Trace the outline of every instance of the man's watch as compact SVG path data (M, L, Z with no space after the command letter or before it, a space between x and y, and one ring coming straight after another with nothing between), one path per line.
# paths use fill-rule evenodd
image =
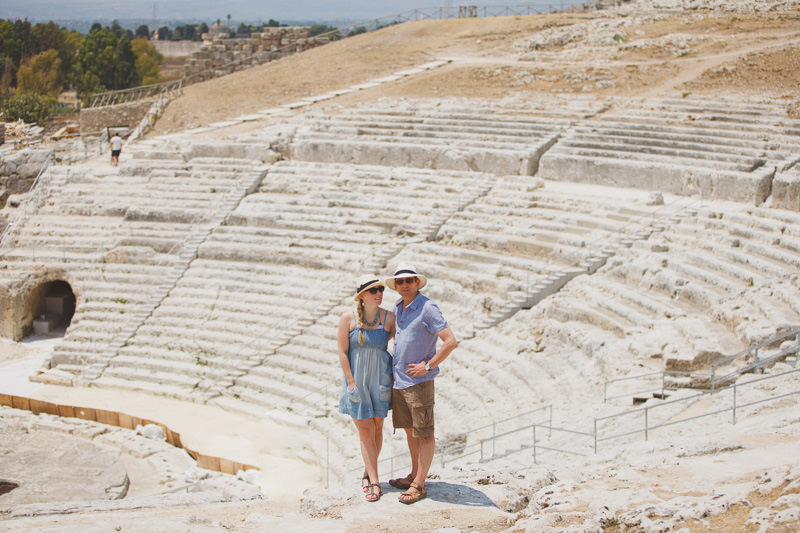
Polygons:
M426 371L430 371L431 369L429 362L426 361L424 367Z

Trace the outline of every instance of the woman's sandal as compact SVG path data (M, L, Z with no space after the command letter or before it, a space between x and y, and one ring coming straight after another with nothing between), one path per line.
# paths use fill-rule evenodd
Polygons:
M409 474L408 476L401 478L390 479L389 483L391 486L399 489L406 490L410 487L414 480L413 474Z
M370 491L370 483L369 476L365 474L362 478L361 480L362 488L362 492L366 494Z
M369 491L365 494L365 499L370 502L375 502L379 500L383 493L379 484L369 484ZM377 487L377 491L375 491L374 487Z
M408 504L412 504L426 497L426 490L424 487L420 487L417 483L413 482L410 485L409 489L401 493L399 500L401 503Z

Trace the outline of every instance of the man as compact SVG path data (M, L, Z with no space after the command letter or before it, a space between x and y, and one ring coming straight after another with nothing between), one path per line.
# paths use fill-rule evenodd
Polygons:
M419 292L427 283L426 277L417 273L411 265L400 265L392 277L386 280L386 285L398 292L401 298L395 304L395 330L393 362L393 374L394 380L392 400L393 426L405 429L413 469L407 477L390 480L390 485L404 490L399 499L403 504L415 503L426 496L425 481L432 462L435 448L434 427L434 379L439 372L439 366L458 345L453 333L437 305ZM442 342L437 351L437 342L440 338Z
M118 166L119 162L119 156L121 152L122 143L122 139L119 135L115 133L113 137L112 136L110 140L111 154L111 166Z

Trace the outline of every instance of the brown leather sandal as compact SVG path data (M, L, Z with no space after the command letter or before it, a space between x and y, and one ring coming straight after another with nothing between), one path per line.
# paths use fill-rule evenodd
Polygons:
M370 483L369 476L365 474L362 478L361 480L362 488L362 492L366 494L370 491Z
M410 474L405 477L392 479L388 482L391 486L399 489L406 490L410 487L412 482L414 481L414 477Z
M369 488L369 492L366 493L365 499L370 502L375 502L379 500L383 493L379 484L370 484ZM377 492L375 489L377 486Z
M409 489L401 493L399 500L401 503L408 504L412 504L426 497L426 491L425 487L421 487L415 482L411 482Z

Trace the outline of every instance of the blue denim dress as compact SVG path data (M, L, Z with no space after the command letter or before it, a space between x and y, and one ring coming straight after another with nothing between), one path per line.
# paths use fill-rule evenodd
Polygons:
M364 344L359 344L358 337L359 328L357 327L349 333L349 343L348 358L356 386L355 393L349 393L346 380L343 376L340 398L339 412L350 416L355 419L364 419L376 417L386 417L391 406L392 384L392 358L387 349L389 337L389 333L382 327L375 329L363 329L364 337Z

